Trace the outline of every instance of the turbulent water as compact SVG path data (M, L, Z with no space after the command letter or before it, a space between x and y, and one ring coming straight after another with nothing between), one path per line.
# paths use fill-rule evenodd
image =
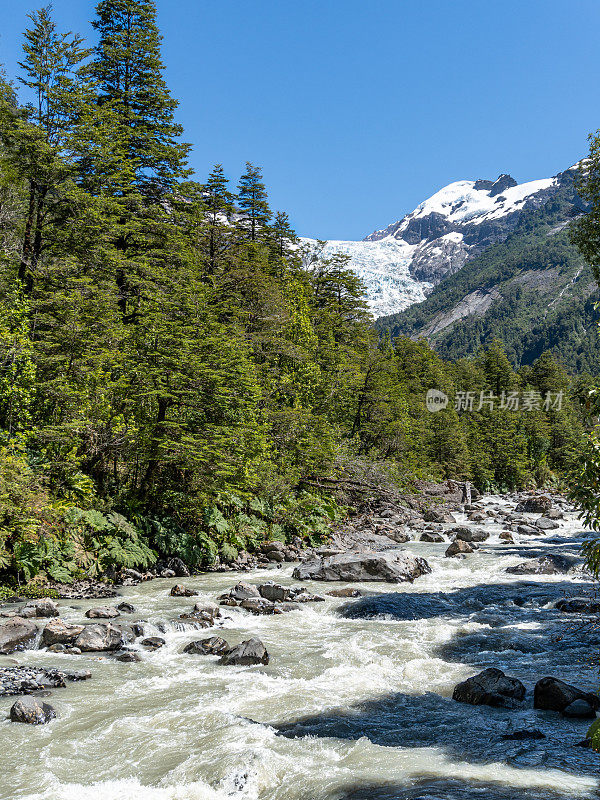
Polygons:
M122 592L140 611L130 619L146 619L168 641L162 649L144 654L142 663L121 663L104 658L31 651L0 659L0 664L19 663L93 670L92 680L52 692L58 719L40 728L0 721L0 799L5 800L145 800L367 800L556 800L560 798L600 798L600 756L577 745L590 723L532 709L532 685L549 674L589 689L597 689L597 669L589 659L600 651L600 636L590 629L582 633L552 606L558 598L592 591L581 576L534 576L527 580L506 573L505 568L541 551L577 553L581 528L573 516L559 531L512 546L498 541L499 526L489 525L493 537L465 560L443 558L446 545L415 543L406 547L428 559L433 571L411 585L363 584L360 588L386 596L370 603L371 618L352 618L355 601L328 599L279 616L254 616L240 609L227 608L222 630L179 630L171 621L198 600L212 600L236 582L236 574L209 574L184 581L201 595L191 599L169 597L172 580L156 580ZM522 710L511 711L464 705L450 700L455 684L488 666L497 666L526 683L528 694ZM232 643L258 635L272 656L269 666L224 667L215 658L180 653L187 642L210 635L215 631ZM256 583L271 579L292 585L291 564L281 569L250 572L243 579ZM61 618L77 621L98 601L62 601ZM517 741L501 738L522 729L543 731L545 739ZM308 588L320 594L342 584L307 583ZM15 700L1 700L1 718Z

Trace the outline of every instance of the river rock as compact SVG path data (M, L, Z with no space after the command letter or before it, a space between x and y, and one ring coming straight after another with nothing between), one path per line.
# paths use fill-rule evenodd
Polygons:
M182 585L178 584L173 586L170 592L170 596L177 597L189 597L197 595L197 592Z
M112 607L99 607L95 608L92 608L85 612L85 617L92 619L113 619L120 616L120 612L116 608Z
M546 517L540 517L535 521L535 525L538 529L543 530L552 530L557 529L561 526L555 521Z
M454 557L459 555L473 553L475 550L473 546L469 543L461 539L457 539L449 545L445 552L445 557Z
M231 648L227 642L222 638L217 636L213 636L208 638L191 642L183 650L184 653L205 655L223 655L229 652Z
M37 617L42 618L55 617L59 617L59 611L57 603L49 598L42 598L30 601L20 610L19 615L23 618L28 618Z
M10 710L10 721L15 722L37 725L46 724L56 717L56 713L54 709L51 705L41 701L34 697L30 696L25 696L16 701Z
M228 652L224 654L220 660L220 663L226 665L240 665L269 664L269 655L263 643L257 638L251 638L234 647Z
M467 542L482 542L488 540L490 533L480 528L473 528L466 526L458 526L448 531L449 535L454 537L455 540L461 540Z
M222 604L227 604L227 600L234 601L233 605L237 602L253 598L260 598L260 592L256 586L243 582L239 582L229 591L218 598Z
M157 636L151 636L146 638L141 641L141 645L146 648L153 651L158 649L164 646L166 642L164 638Z
M560 520L564 519L564 513L558 509L553 508L545 513L544 517L553 520Z
M329 596L341 598L354 598L362 596L362 592L356 588L350 587L347 587L339 589L335 589L327 593Z
M346 581L348 582L363 581L412 582L416 577L432 572L426 560L411 555L402 550L390 550L381 552L347 553L308 561L295 568L293 577L300 580Z
M135 607L130 603L126 602L122 602L116 606L117 610L122 613L128 614L132 614L136 612Z
M600 612L600 599L598 599L587 597L574 597L559 600L555 605L555 608L560 611L567 613L595 613Z
M445 511L439 510L429 510L424 513L423 518L425 522L444 523L456 523L455 517L450 513Z
M583 700L594 710L600 709L600 698L595 694L586 692L572 685L566 683L555 677L546 677L538 681L534 690L534 708L544 710L550 710L562 712L573 703L578 700Z
M511 532L509 531L502 531L499 535L500 539L507 542L507 543L514 544L514 539Z
M420 541L432 543L442 543L445 541L443 536L441 534L433 532L424 532L420 537Z
M591 719L595 719L596 715L596 711L594 709L586 700L578 699L569 704L562 712L563 716L574 718Z
M109 623L99 623L85 626L83 631L75 640L75 646L83 652L96 652L117 650L121 647L123 640L123 635L120 628Z
M24 649L33 642L38 630L36 625L30 620L15 616L0 624L0 654L7 654L15 651Z
M541 529L536 526L527 524L519 524L517 527L517 533L524 535L540 535Z
M58 644L66 645L67 644L72 644L83 631L85 626L65 622L59 618L49 622L45 627L42 633L41 644L48 647Z
M578 563L578 559L572 556L550 553L507 568L506 573L521 575L532 574L566 574Z
M517 707L524 697L526 692L525 687L522 682L517 679L506 676L501 670L494 668L489 668L470 678L456 686L452 695L455 701L476 705L487 705L495 707L512 708Z
M516 506L515 511L517 513L544 513L548 511L552 508L552 499L546 495L535 496L529 497L523 500Z
M124 650L115 653L115 659L120 662L129 663L136 663L142 660L140 654L135 651L131 650Z

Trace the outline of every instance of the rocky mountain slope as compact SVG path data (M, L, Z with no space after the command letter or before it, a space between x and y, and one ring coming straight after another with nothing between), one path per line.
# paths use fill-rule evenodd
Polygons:
M349 264L365 283L370 306L376 317L393 314L423 300L441 280L461 269L466 263L505 239L517 229L523 217L543 207L554 197L565 190L573 195L573 180L576 170L572 168L554 177L521 184L505 173L496 180L457 181L443 188L399 221L369 235L362 241L329 241L324 254L341 252L350 256Z
M472 354L496 337L502 339L513 362L518 365L530 363L546 350L552 351L573 370L600 373L600 343L595 306L599 296L591 271L569 239L568 224L583 209L574 187L574 171L570 170L554 178L552 183L529 197L511 231L494 244L483 247L483 237L473 244L467 261L458 272L449 272L424 301L398 314L378 319L377 324L381 330L389 330L393 336L426 337L442 355L453 358ZM507 224L511 214L491 218L480 225L496 225L496 220ZM492 237L500 232L488 228ZM468 239L473 233L464 231Z

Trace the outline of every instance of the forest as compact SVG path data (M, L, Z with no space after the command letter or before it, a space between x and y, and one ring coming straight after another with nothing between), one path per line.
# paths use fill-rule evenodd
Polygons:
M318 539L345 512L344 485L409 485L418 479L468 479L481 490L506 490L560 484L576 466L586 430L593 374L571 375L555 356L544 352L531 364L516 369L497 339L469 358L443 359L425 342L379 334L368 311L362 286L343 258L304 254L285 211L272 211L261 169L250 161L239 179L230 180L219 163L205 177L192 174L187 163L190 147L177 120L177 103L166 84L154 3L103 0L93 23L97 44L91 48L80 35L58 30L49 7L30 15L19 75L0 78L0 581L9 594L17 584L33 594L44 581L103 575L116 567L150 566L160 555L179 554L192 568L230 561L265 540ZM431 414L424 399L431 388L449 397L447 408ZM511 393L539 399L526 410L499 401ZM469 408L456 401L469 391L476 400ZM562 402L544 403L549 391Z

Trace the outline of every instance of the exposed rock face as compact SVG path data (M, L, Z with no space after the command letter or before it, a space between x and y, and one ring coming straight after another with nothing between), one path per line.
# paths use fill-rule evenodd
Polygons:
M219 655L221 656L229 652L231 649L228 643L223 638L216 636L215 636L200 640L194 641L185 646L183 653L206 655Z
M578 559L574 557L560 554L553 554L551 553L507 568L507 573L520 575L535 574L566 574L579 563Z
M293 574L294 578L302 580L345 581L351 582L360 581L409 582L432 571L424 559L414 557L400 550L364 553L346 553L308 561L295 568Z
M82 632L75 640L75 646L79 648L82 652L93 652L110 651L119 649L123 642L123 635L121 629L109 623L99 623L97 624L87 625Z
M15 722L36 725L46 724L56 717L56 713L54 709L51 705L41 701L34 697L30 696L25 696L15 702L10 711L10 721Z
M555 677L544 677L536 685L534 691L534 707L538 709L551 710L563 712L569 706L576 701L581 700L585 701L594 711L600 709L600 698L595 694L586 692L576 687L566 683Z
M263 643L257 638L252 638L241 643L233 648L222 656L220 663L227 665L238 665L242 666L258 664L263 664L265 665L269 663L269 655Z
M116 608L110 607L99 607L97 608L93 608L88 610L85 614L86 617L92 619L113 619L120 616L120 612Z
M453 693L453 700L474 705L487 705L495 707L516 708L526 695L525 686L517 679L506 676L501 670L494 668L488 668L474 677L470 678L456 686Z
M81 625L67 623L60 619L54 619L46 625L42 633L41 641L42 645L49 647L55 644L73 644L75 640L83 631L85 626Z
M32 643L37 633L37 626L31 621L21 617L15 616L0 624L0 654L7 654L15 651L24 649Z

